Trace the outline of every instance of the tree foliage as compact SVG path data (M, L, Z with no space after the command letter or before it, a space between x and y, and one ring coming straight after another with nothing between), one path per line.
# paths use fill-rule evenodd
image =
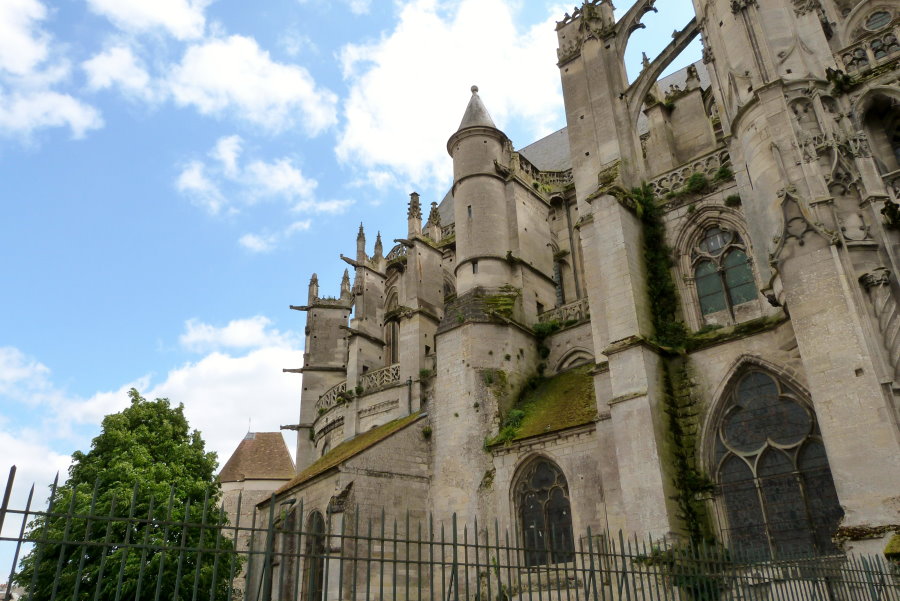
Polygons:
M15 582L33 593L31 599L71 599L130 600L191 598L195 585L201 598L225 598L235 564L230 539L219 533L226 520L219 506L220 491L215 479L216 453L206 451L199 432L190 430L181 405L173 408L167 399L146 400L134 389L130 389L130 407L104 418L101 433L93 439L89 453L75 452L67 481L51 491L50 510L30 523L30 537L39 542L22 561Z

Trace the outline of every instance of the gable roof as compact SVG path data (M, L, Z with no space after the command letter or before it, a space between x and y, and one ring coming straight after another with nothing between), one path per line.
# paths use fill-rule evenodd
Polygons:
M424 416L420 411L408 416L394 420L383 425L363 433L336 446L277 490L275 494L280 494L336 467L387 438L396 432L417 421Z
M281 432L250 432L245 437L223 467L219 474L219 482L241 482L247 480L287 480L294 475L295 469Z

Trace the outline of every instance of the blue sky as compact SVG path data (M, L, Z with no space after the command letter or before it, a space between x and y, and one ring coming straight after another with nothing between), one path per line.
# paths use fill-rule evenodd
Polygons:
M0 257L0 472L18 463L21 481L47 482L76 449L87 449L103 415L125 407L127 388L185 403L189 419L224 461L249 427L260 432L297 421L300 376L281 373L281 368L301 366L303 315L287 308L305 302L309 276L318 271L324 294L336 293L344 266L337 255L353 253L358 223L365 222L370 248L379 229L387 243L404 234L407 193L418 190L426 204L441 198L450 183L451 164L444 143L457 127L474 82L496 123L521 147L564 125L553 26L572 5L534 0L268 0L2 0L0 14ZM629 65L638 65L642 49L652 57L690 17L689 1L662 0L660 13L646 17L647 29L636 33L629 48ZM696 43L675 67L700 57Z

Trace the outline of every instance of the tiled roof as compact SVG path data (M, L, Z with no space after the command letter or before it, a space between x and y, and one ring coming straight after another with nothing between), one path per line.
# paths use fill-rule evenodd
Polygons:
M415 422L423 416L420 411L408 416L394 420L357 436L336 446L276 491L279 494L336 467L392 435L396 432Z
M289 479L294 475L295 469L286 445L280 432L260 432L247 434L219 473L219 482L240 482L246 480L265 480Z

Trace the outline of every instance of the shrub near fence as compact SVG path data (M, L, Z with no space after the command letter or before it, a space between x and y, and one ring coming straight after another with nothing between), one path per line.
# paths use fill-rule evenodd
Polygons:
M136 513L134 504L125 503L103 515L72 512L55 504L39 510L34 508L34 486L23 508L10 507L14 474L11 470L0 510L0 553L12 549L13 559L6 572L13 583L0 599L31 599L35 601L152 599L281 601L316 600L516 601L675 600L766 600L900 601L900 576L895 566L881 557L850 556L753 558L719 547L693 547L666 540L646 541L617 534L588 532L574 541L550 531L548 541L524 541L517 533L502 531L497 523L462 525L454 517L445 523L380 515L364 517L358 512L329 515L330 525L319 513L272 503L249 524L211 525L204 517L223 510L202 502L181 521L167 520L166 500L157 500L143 516ZM34 564L49 566L59 574L74 566L75 578L56 584L50 592L37 592L30 581L16 576L19 562L26 551ZM48 518L63 518L65 526L61 532L46 532L28 525L46 523ZM221 575L242 586L215 586ZM229 541L249 538L248 548L235 548Z

